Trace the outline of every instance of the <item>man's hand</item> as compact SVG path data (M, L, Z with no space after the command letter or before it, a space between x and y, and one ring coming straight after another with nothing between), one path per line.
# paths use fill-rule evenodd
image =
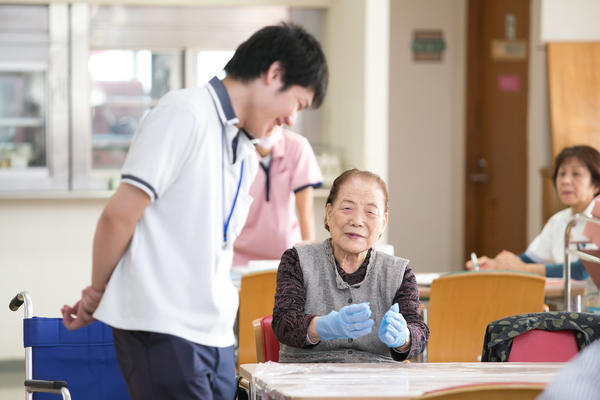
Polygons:
M94 321L93 314L97 308L104 292L89 286L83 290L81 299L73 306L64 305L61 310L63 317L63 323L68 330L74 330L88 325Z

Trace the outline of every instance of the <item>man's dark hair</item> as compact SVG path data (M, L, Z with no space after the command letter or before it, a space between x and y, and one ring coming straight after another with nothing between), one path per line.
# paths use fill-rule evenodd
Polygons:
M284 70L282 90L286 90L294 84L312 90L314 94L312 108L318 108L322 103L326 92L328 81L328 71L326 59L318 41L302 27L291 23L282 23L278 25L264 27L255 33L237 48L232 58L224 68L228 76L246 82L253 80L268 70L271 65L278 60Z

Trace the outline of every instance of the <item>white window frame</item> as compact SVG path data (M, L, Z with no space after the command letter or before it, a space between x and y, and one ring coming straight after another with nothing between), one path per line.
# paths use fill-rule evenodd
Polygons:
M46 6L35 6L48 8L48 37L47 42L43 41L36 42L36 46L44 46L42 53L47 52L47 57L43 59L28 59L24 54L22 59L15 57L8 59L0 57L0 71L44 72L46 76L45 130L46 156L46 167L30 167L23 169L0 169L0 193L7 193L23 191L45 191L68 190L69 186L69 117L68 62L69 56L68 29L68 4L51 4Z

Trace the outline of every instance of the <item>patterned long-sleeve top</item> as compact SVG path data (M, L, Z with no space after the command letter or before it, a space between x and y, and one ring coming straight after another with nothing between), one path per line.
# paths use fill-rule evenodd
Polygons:
M277 284L272 324L275 335L280 342L290 346L307 349L316 346L307 343L307 335L309 324L316 315L305 314L306 292L299 257L295 248L287 249L282 256L277 275ZM404 354L390 349L391 356L394 360L399 361L414 357L423 351L428 341L429 335L429 330L420 312L420 304L418 290L415 276L411 268L407 266L402 282L395 295L393 301L399 305L400 312L406 320L410 335L410 347ZM371 248L361 266L353 273L347 273L336 263L337 270L340 276L347 284L352 285L362 282L365 277L371 254Z

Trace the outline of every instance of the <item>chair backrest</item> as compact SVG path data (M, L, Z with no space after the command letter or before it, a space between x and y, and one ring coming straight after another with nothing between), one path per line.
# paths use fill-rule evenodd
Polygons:
M70 392L73 399L106 400L126 400L130 399L125 382L118 364L114 348L112 328L99 321L79 329L71 331L66 329L61 318L44 318L35 317L23 319L24 347L32 347L32 360L31 369L33 379L66 381ZM56 399L60 397L54 394L34 393L33 399Z
M429 362L476 362L480 356L486 327L489 322L512 315L525 313L542 311L544 306L544 291L545 281L543 277L531 274L494 271L455 273L443 276L433 281L431 286L428 316L428 324L431 332L428 347L427 358Z
M508 362L566 362L578 354L579 350L575 337L575 331L571 330L564 330L552 331L535 329L517 336L513 339L512 346L508 358Z
M273 313L274 300L276 285L276 270L268 270L242 275L240 291L240 301L238 321L238 366L245 363L256 363L256 352L255 348L252 321L256 319Z
M491 400L533 400L543 391L546 385L545 383L495 382L493 383L485 383L456 386L429 392L415 398L421 400L478 400L482 399Z
M254 332L255 346L257 358L257 363L269 361L277 362L279 357L279 343L272 329L272 316L270 315L265 317L254 320L252 324L254 328Z

